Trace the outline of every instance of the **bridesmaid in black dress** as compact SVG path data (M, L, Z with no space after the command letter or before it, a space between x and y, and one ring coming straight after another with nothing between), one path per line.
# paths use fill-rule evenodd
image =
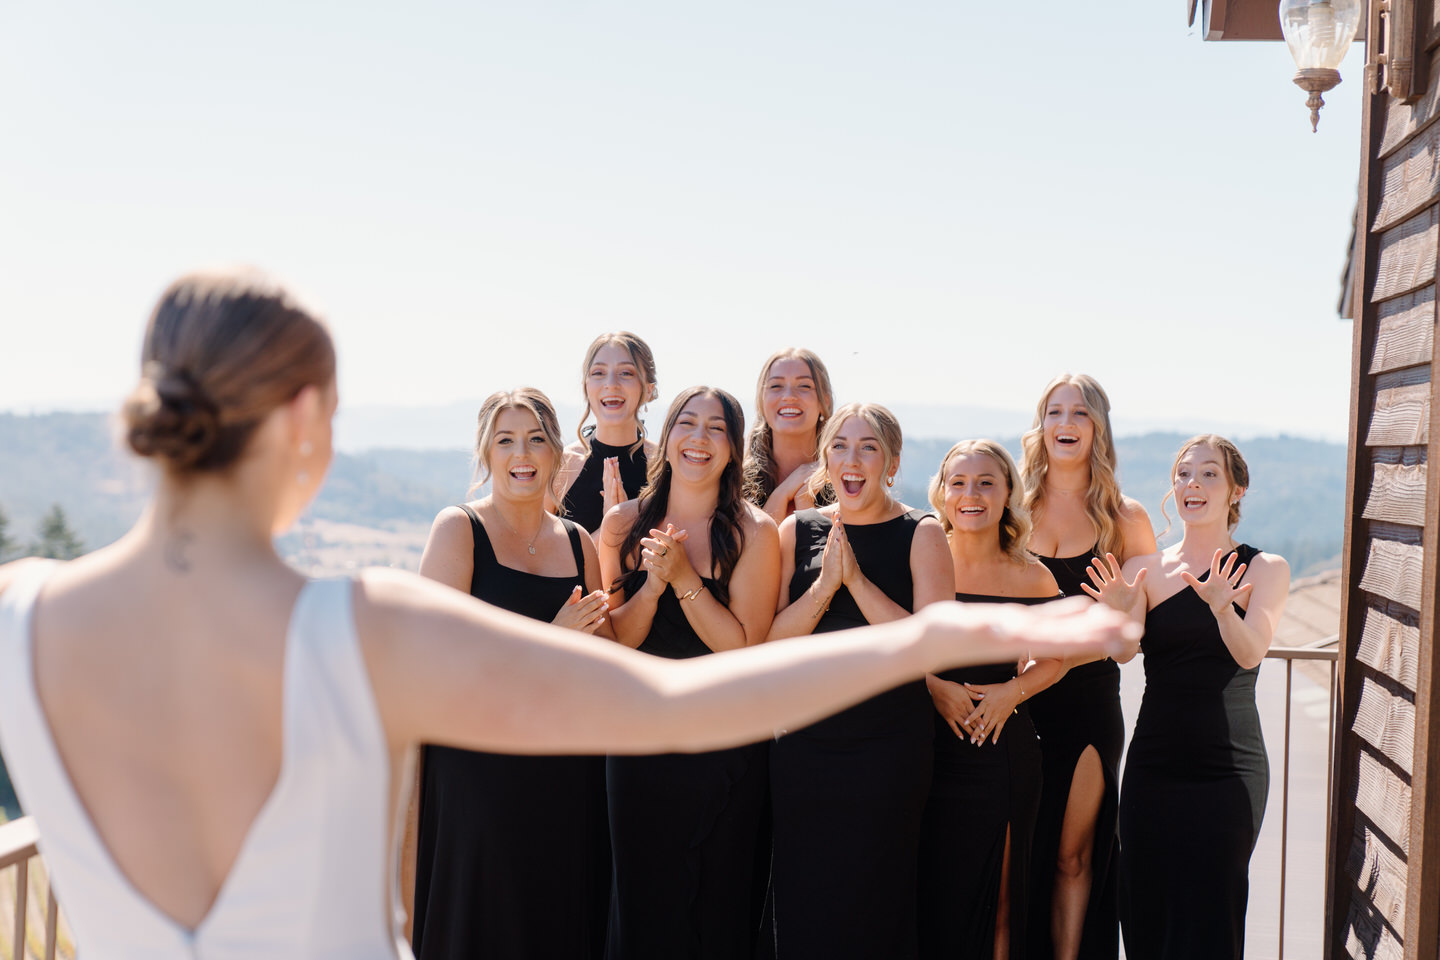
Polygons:
M651 461L649 481L639 497L613 508L605 518L599 542L602 576L615 587L611 599L616 640L655 656L680 660L759 643L769 630L778 591L778 543L774 521L741 498L743 411L731 394L697 386L681 393L671 406L659 442L664 456ZM612 960L748 960L754 945L761 902L755 866L768 780L764 743L709 753L607 758L607 780L615 878L607 956Z
M1044 960L1114 960L1118 956L1116 811L1124 733L1117 664L1105 660L1071 663L1064 677L1031 702L1031 713L1041 741L1044 770L1041 806L1033 843L1029 913L1031 954ZM1090 376L1064 374L1050 381L1042 395L1033 426L1023 437L1025 502L1035 524L1029 547L1049 569L1066 596L1080 596L1091 559L1110 552L1123 560L1155 551L1154 534L1144 507L1120 493L1108 396Z
M932 772L933 707L923 682L917 681L893 689L803 729L779 733L771 752L774 841L773 871L775 946L779 960L883 957L898 960L917 957L916 874L920 832ZM783 595L769 638L775 640L901 619L924 606L953 597L953 574L943 530L937 519L894 500L888 493L898 467L902 438L898 422L887 409L874 404L849 404L837 411L821 436L822 470L811 481L812 491L831 482L838 502L833 506L796 512L780 528Z
M742 488L746 498L762 508L779 524L797 510L816 506L816 497L810 493L809 481L816 469L819 436L833 412L833 392L827 368L814 352L799 348L785 348L772 355L763 366L756 388L755 422L748 437ZM833 495L821 494L821 502L831 502Z
M947 671L926 678L935 707L935 768L922 834L919 873L919 929L921 957L943 960L965 957L1023 960L1027 955L1026 913L1030 845L1041 792L1041 748L1025 700L1054 683L1063 669L1059 659L1042 659L1018 664L1010 662ZM1060 596L1055 579L1027 550L1031 522L1023 506L1017 467L1004 447L988 439L959 442L947 452L930 486L930 501L946 531L955 572L956 599L969 603L1044 603Z
M655 445L645 437L640 415L645 405L657 398L656 367L650 347L637 335L625 331L598 336L587 349L581 372L586 405L578 431L578 439L566 448L561 484L563 513L594 536L607 510L638 495L645 483L649 459L655 455ZM596 424L587 428L586 423L593 414Z
M609 871L604 815L597 784L604 773L601 758L499 755L431 745L422 750L412 941L418 960L536 956L598 958L603 943ZM529 388L492 394L480 409L476 453L483 478L492 480L491 495L438 514L421 563L421 573L503 608L590 634L610 635L595 546L577 525L544 511L545 494L554 487L562 442L557 417L543 393Z
M1120 566L1112 555L1096 565L1092 594L1146 622L1141 641L1147 685L1127 758L1120 805L1121 865L1121 914L1126 954L1132 960L1239 960L1244 952L1249 860L1260 830L1268 789L1268 764L1254 697L1256 675L1280 619L1289 588L1289 568L1283 558L1234 541L1232 534L1249 480L1248 469L1235 445L1216 435L1201 435L1184 444L1172 470L1172 492L1185 528L1181 543Z

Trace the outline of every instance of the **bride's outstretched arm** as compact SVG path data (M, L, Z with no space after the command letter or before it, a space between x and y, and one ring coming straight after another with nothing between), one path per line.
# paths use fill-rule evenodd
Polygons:
M392 745L421 741L503 752L538 753L645 753L710 750L763 739L780 729L795 729L898 684L948 667L1013 660L1027 649L1035 657L1118 650L1127 634L1140 628L1103 605L1083 601L1031 607L937 603L913 617L866 628L761 645L684 661L662 660L503 611L411 574L372 570L357 583L355 606L357 627L380 713Z

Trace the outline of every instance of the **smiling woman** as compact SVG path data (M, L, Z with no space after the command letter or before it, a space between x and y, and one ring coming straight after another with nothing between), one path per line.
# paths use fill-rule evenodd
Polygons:
M671 405L658 444L664 456L651 462L648 483L637 499L614 507L606 516L599 543L603 576L611 586L616 640L659 658L689 659L759 643L769 630L779 583L775 522L740 496L741 439L745 430L739 401L722 390L695 386L681 393ZM767 744L761 743L703 754L608 758L607 781L615 882L608 959L694 957L701 943L706 957L749 957L758 933L764 886L755 871L768 781Z
M771 751L772 802L774 815L773 885L776 955L784 957L916 957L916 881L918 845L932 771L933 708L923 681L903 684L822 721L779 736ZM780 526L782 596L769 639L800 638L861 625L895 621L954 594L952 563L939 521L894 499L889 492L898 469L902 435L893 413L876 404L848 404L837 411L821 436L822 463L810 489L833 485L836 504L795 513Z
M646 405L658 396L655 361L647 343L635 334L623 331L599 335L589 346L581 369L585 406L576 441L566 448L560 483L563 512L593 535L597 532L607 510L637 495L645 482L649 459L655 455L655 445L645 437L640 415ZM586 423L593 415L596 423L587 430Z
M598 957L602 949L610 876L601 759L593 757L524 757L431 745L422 747L418 786L412 945L419 960L526 955ZM491 495L439 513L421 562L421 574L508 610L589 634L610 635L596 554L589 537L574 523L544 510L545 497L554 490L560 457L560 427L548 398L536 389L492 393L479 410L475 451L478 479L491 481Z
M833 413L833 392L827 368L816 354L806 349L786 348L772 355L763 366L756 388L756 420L749 437L744 467L744 497L763 508L778 524L796 510L816 506L816 497L828 503L829 492L812 493L808 483L815 470L819 435Z

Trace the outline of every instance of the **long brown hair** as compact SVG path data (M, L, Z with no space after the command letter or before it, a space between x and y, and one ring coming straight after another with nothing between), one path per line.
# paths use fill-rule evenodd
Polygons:
M138 455L156 460L172 475L223 472L238 461L263 418L308 386L325 387L335 380L336 359L333 343L324 325L277 282L256 271L245 269L190 274L177 280L163 293L148 322L142 350L142 377L121 408L128 444Z
M622 571L613 588L629 592L642 580L639 565L640 540L661 524L668 510L672 473L666 454L670 435L685 406L696 396L714 397L720 403L725 422L730 458L721 475L716 506L710 525L711 564L716 584L716 598L723 604L728 604L728 586L743 549L745 540L744 523L749 508L741 495L742 438L744 434L744 415L740 403L728 392L714 387L696 386L681 392L670 405L659 440L659 454L648 462L646 486L639 492L636 518L620 547Z
M1090 478L1084 505L1085 511L1095 530L1097 551L1101 555L1112 552L1118 557L1123 555L1123 534L1119 520L1125 502L1116 475L1116 459L1110 415L1110 402L1106 393L1094 378L1084 374L1061 374L1048 383L1037 406L1033 427L1022 436L1023 456L1021 466L1025 489L1024 505L1036 522L1042 517L1045 506L1045 483L1050 465L1044 442L1044 417L1052 395L1059 386L1069 385L1078 388L1094 429L1090 457Z
M589 451L589 436L584 427L592 412L587 388L589 371L597 353L605 346L615 344L627 351L639 371L641 384L640 407L658 397L656 366L652 351L646 342L636 334L626 331L601 334L593 340L586 351L581 372L581 385L583 408L582 418L577 426L577 436L585 449ZM631 455L642 449L645 437L645 427L636 410L636 420L639 426L639 434L636 441L628 450Z
M780 481L774 458L773 430L764 415L764 396L766 384L774 364L785 359L797 359L806 363L815 384L816 396L820 409L816 425L817 447L818 451L818 438L832 414L834 405L833 390L827 368L816 353L807 349L790 347L780 350L770 356L763 365L757 383L755 397L755 419L748 438L743 468L742 488L745 499L759 506L763 505Z

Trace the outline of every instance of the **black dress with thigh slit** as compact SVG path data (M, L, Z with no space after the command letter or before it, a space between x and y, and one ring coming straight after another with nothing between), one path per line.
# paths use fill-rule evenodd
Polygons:
M603 799L603 757L511 756L429 745L423 747L413 938L416 960L480 960L523 957L598 958L603 950L610 869ZM550 621L578 585L584 589L583 530L565 520L577 571L573 576L549 577L501 566L480 519L467 504L474 540L473 596L537 620Z
M1212 611L1189 585L1148 611L1142 644L1146 687L1127 758L1120 807L1122 926L1128 960L1237 960L1243 956L1249 860L1259 835L1268 792L1268 762L1255 701L1256 668L1240 668L1224 643ZM1248 564L1259 551L1247 545L1237 547L1238 561Z
M1105 780L1091 851L1091 886L1079 954L1080 960L1116 960L1120 951L1117 904L1119 844L1116 833L1120 763L1124 747L1124 721L1121 708L1119 666L1109 658L1072 668L1057 683L1030 699L1031 715L1041 742L1043 784L1032 848L1029 948L1035 957L1052 957L1051 912L1062 826L1076 767L1086 748L1095 748ZM1069 558L1038 557L1051 572L1064 596L1085 596L1080 585L1090 583L1086 569L1098 554L1095 548L1083 555Z
M1039 807L1042 763L1039 742L1026 703L1021 703L1006 723L997 741L977 746L957 736L937 710L934 714L934 772L921 835L918 890L920 955L928 960L954 960L961 957L992 957L1007 832L1010 839L1010 872L1008 886L1010 960L1025 960L1027 953L1027 910L1031 839ZM937 676L954 683L1001 684L1016 676L1016 662L947 670ZM1040 604L1056 598L1022 598L956 593L962 602Z
M917 955L916 875L921 826L931 781L934 708L922 679L901 685L803 729L784 733L771 747L774 931L777 960L836 960L874 958L913 960ZM845 524L845 532L863 574L899 606L912 611L911 542L924 513L916 510L877 524ZM814 509L795 513L795 572L788 587L791 602L799 601L818 576L831 520ZM814 630L818 634L862 625L867 622L849 591L842 585ZM805 643L804 636L778 642Z
M764 888L756 876L755 863L768 782L766 743L704 753L607 757L606 766L614 880L607 959L612 960L750 960L760 919ZM667 584L640 652L670 659L686 659L712 653L685 617L683 603ZM704 585L714 593L715 581L706 579Z

